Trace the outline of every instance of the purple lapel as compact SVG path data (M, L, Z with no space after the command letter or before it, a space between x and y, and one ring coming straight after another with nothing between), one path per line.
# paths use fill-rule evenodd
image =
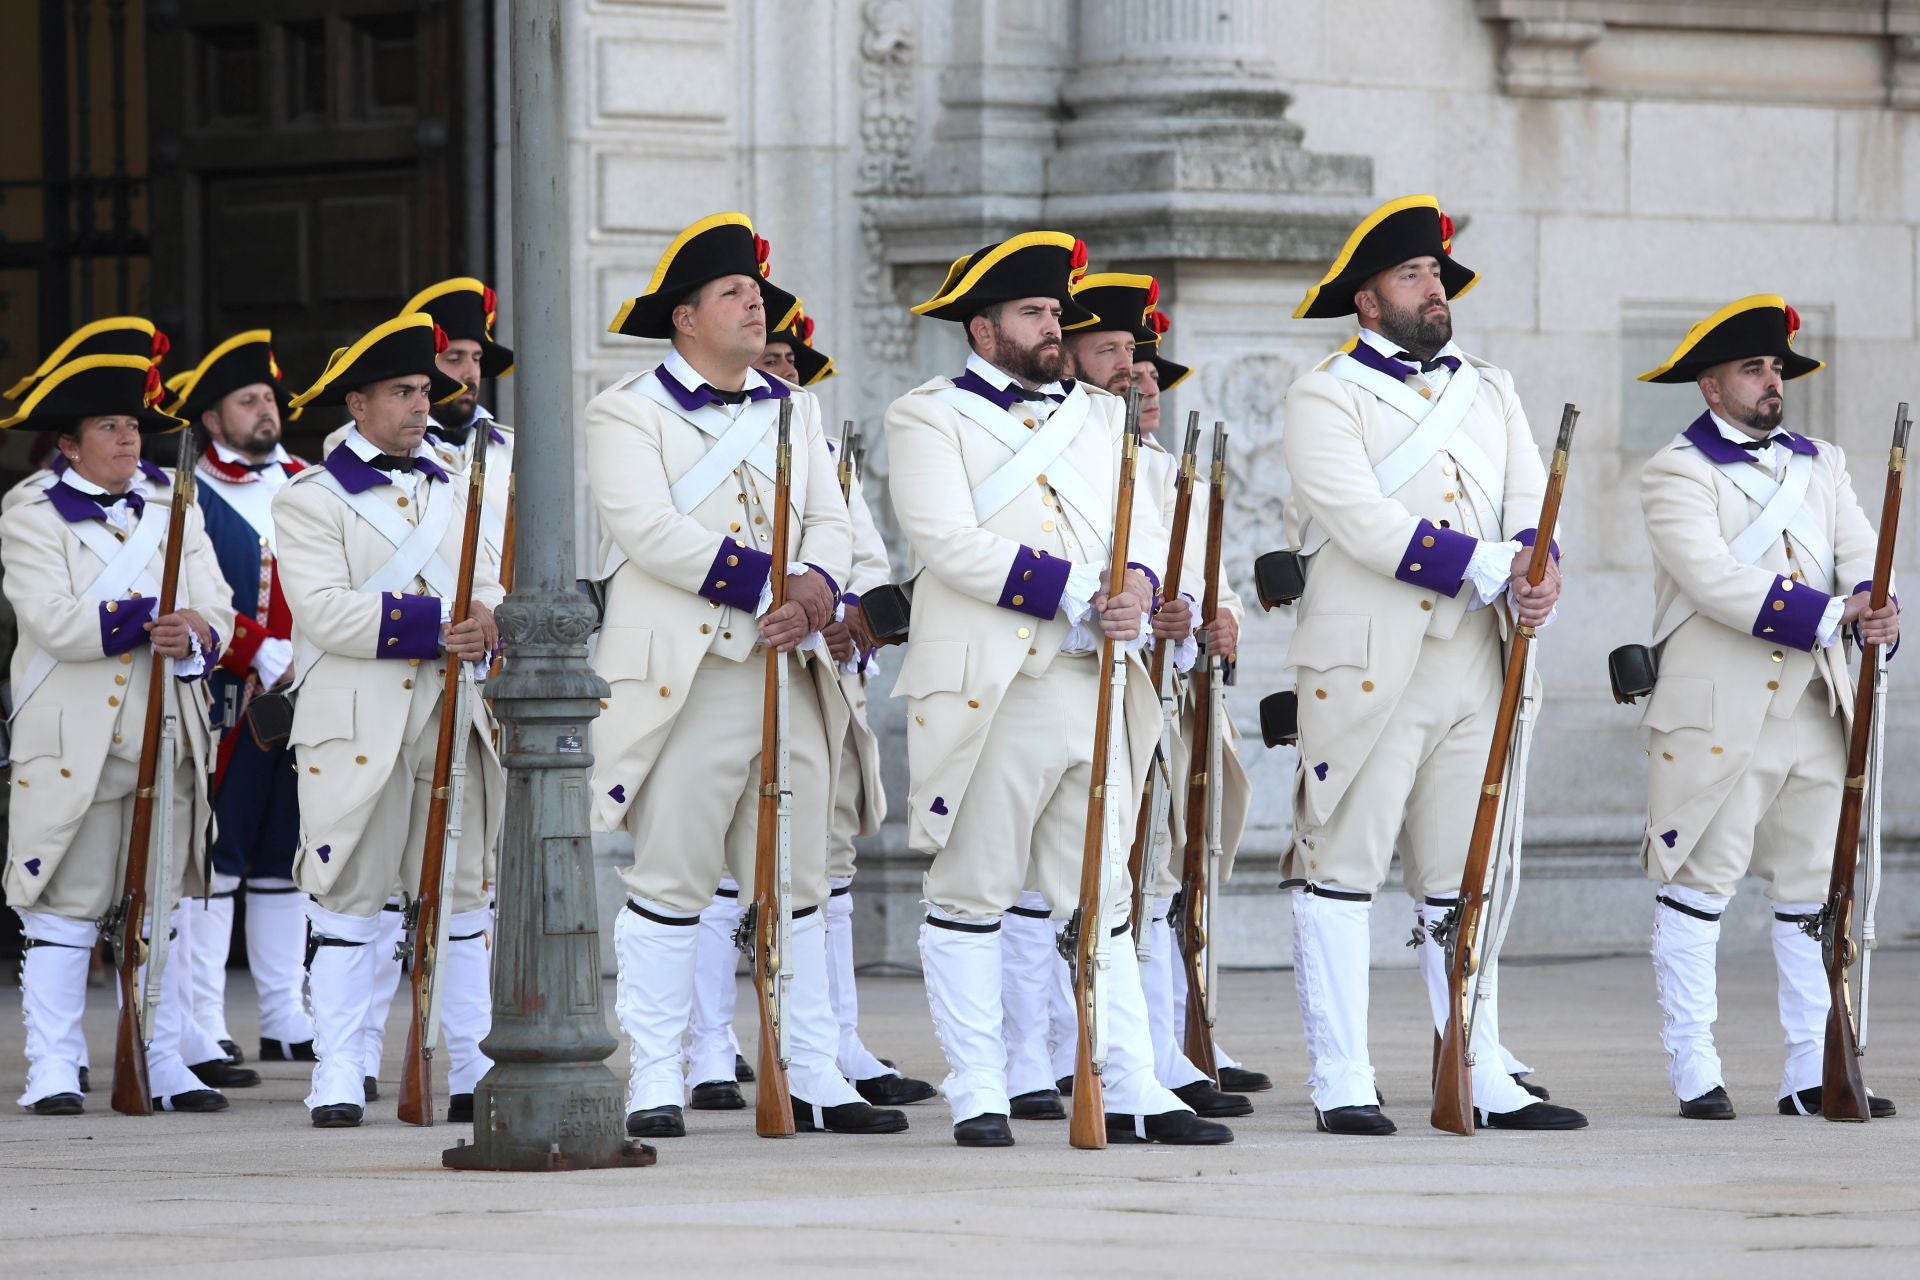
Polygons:
M1011 385L1006 389L996 388L971 368L954 379L953 384L956 388L978 395L1005 411L1012 412L1015 406L1027 401L1029 397L1019 395L1017 387ZM1073 390L1073 380L1062 378L1060 383L1065 394L1044 393L1057 403L1063 403Z
M1753 460L1753 454L1723 437L1714 423L1710 411L1702 413L1682 434L1691 443L1710 461L1718 465L1726 465ZM1805 437L1782 431L1774 437L1775 442L1792 452L1813 456L1818 456L1817 446Z
M140 471L154 486L162 488L170 487L169 477L162 468L143 457L139 462ZM64 476L71 466L64 455L56 453L49 469L57 476Z
M1363 340L1356 340L1348 354L1356 361L1399 381L1422 371L1420 365L1385 355ZM1439 363L1444 364L1450 372L1458 372L1460 361L1456 356L1439 357Z
M387 474L360 458L344 441L325 460L323 464L349 494L357 494L378 485L391 484ZM431 481L447 482L448 474L430 458L415 455L415 470Z
M488 427L489 440L490 444L495 445L505 444L506 440L505 435L490 423Z
M693 388L686 387L663 365L655 369L656 375L683 410L690 413L710 404L727 405L705 383ZM770 399L784 399L790 395L790 389L777 379L766 379L763 375L763 385L746 390L749 402Z
M47 489L48 500L58 514L69 523L78 523L88 520L105 520L105 510L89 496L62 483L56 482Z

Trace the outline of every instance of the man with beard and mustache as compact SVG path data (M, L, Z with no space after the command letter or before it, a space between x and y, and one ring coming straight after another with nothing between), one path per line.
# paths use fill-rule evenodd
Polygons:
M955 261L939 291L913 313L963 325L972 353L958 378L934 378L892 403L885 420L895 515L923 569L915 581L911 633L893 692L907 699L911 845L932 855L920 943L932 1015L951 1070L943 1085L962 1147L1012 1145L1003 991L1012 980L999 931L1026 886L1063 908L1077 901L1090 784L1107 763L1092 757L1103 635L1137 654L1152 638L1146 626L1168 540L1149 486L1135 489L1131 571L1110 592L1105 581L1123 439L1124 404L1101 388L1066 379L1062 332L1099 321L1071 293L1086 261L1084 244L1063 233L1035 230ZM1109 1141L1214 1144L1232 1141L1227 1127L1198 1117L1158 1080L1134 950L1120 940L1104 973L1105 1100ZM1129 682L1125 722L1112 728L1130 748L1135 796L1150 759L1158 710L1141 668ZM1121 847L1100 925L1125 929L1130 895ZM1052 917L1056 937L1071 913Z
M282 487L305 466L282 449L282 415L290 393L283 385L268 330L252 330L228 338L174 383L173 414L205 428L209 444L198 465L199 497L208 533L233 594L235 633L208 682L215 725L223 730L214 779L215 836L211 893L181 913L184 946L178 952L191 971L195 1018L237 1064L242 1059L225 1019L225 975L237 893L246 890L246 952L259 1004L259 1057L267 1061L312 1061L312 1027L302 995L306 916L291 871L300 833L292 748L264 746L246 727L243 714L253 696L284 686L293 673L292 621L280 583L272 501Z
M1416 940L1437 1031L1447 1018L1444 952L1434 935L1456 904L1503 683L1505 638L1515 627L1547 624L1561 586L1557 567L1535 588L1525 575L1545 485L1544 469L1510 374L1464 353L1453 341L1449 302L1478 279L1451 257L1452 225L1431 195L1393 200L1368 216L1293 314L1300 319L1358 315L1359 337L1291 385L1283 446L1293 486L1285 514L1288 536L1312 564L1284 665L1296 670L1300 721L1292 845L1283 862L1293 897L1295 969L1318 1128L1336 1134L1387 1134L1367 1045L1370 912L1397 848L1416 915ZM1474 1023L1473 1100L1481 1127L1567 1130L1587 1123L1578 1112L1549 1103L1500 1053L1495 1000L1484 988Z
M1657 682L1641 722L1650 732L1650 797L1642 865L1658 886L1651 945L1671 1080L1683 1118L1734 1118L1711 1031L1717 1012L1715 955L1723 912L1748 872L1767 880L1786 1060L1776 1102L1780 1114L1819 1115L1825 1028L1830 1003L1819 940L1805 930L1823 910L1846 767L1846 712L1854 695L1843 641L1898 645L1898 603L1869 608L1876 540L1837 445L1784 431L1784 382L1816 372L1823 364L1792 349L1800 318L1781 296L1743 297L1694 326L1670 358L1641 381L1698 385L1707 410L1645 465L1640 495L1654 558ZM1893 1102L1873 1097L1871 1116L1892 1116ZM1798 492L1800 503L1770 499Z

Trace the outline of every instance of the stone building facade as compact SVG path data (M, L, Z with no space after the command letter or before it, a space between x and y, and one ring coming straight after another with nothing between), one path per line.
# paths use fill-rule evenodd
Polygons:
M1612 704L1603 667L1610 647L1644 639L1651 622L1650 554L1638 519L1637 468L1699 410L1693 391L1635 384L1697 317L1747 292L1783 292L1806 319L1802 343L1833 367L1789 390L1790 420L1845 447L1863 498L1876 504L1895 401L1919 398L1920 0L974 0L945 6L904 1L576 0L568 30L576 375L579 400L659 353L604 329L678 228L714 209L745 208L772 243L774 279L803 296L843 374L821 390L828 417L853 417L874 442L866 485L888 527L880 420L894 395L963 358L958 331L908 316L954 258L1013 231L1044 225L1084 236L1096 268L1149 269L1165 282L1170 353L1197 371L1168 401L1170 424L1195 408L1232 432L1229 567L1245 590L1253 555L1279 545L1285 388L1352 330L1288 316L1360 215L1393 195L1433 191L1461 227L1455 249L1484 279L1455 309L1462 345L1513 370L1543 445L1569 400L1582 409L1564 525L1569 587L1539 652L1550 690L1528 788L1528 902L1512 937L1516 952L1644 946L1651 896L1636 867L1647 760L1633 710ZM1280 685L1289 618L1255 612L1233 705L1258 795L1220 937L1228 963L1280 964L1288 949L1274 861L1287 838L1292 753L1257 746L1256 700ZM919 865L895 824L873 842L863 870L866 960L913 964ZM1897 764L1887 802L1890 877L1917 888L1920 793ZM1890 747L1899 761L1920 748L1920 699L1895 696ZM1909 933L1920 913L1891 893L1881 936ZM1404 956L1399 916L1380 911L1379 956ZM901 744L901 713L875 697L880 732ZM904 752L894 750L893 804L904 806ZM1748 901L1743 921L1758 940L1759 910Z

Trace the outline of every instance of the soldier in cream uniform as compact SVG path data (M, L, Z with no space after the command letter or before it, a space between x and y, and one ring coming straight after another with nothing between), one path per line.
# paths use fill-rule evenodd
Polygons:
M879 745L866 717L866 680L875 668L873 647L861 627L857 607L861 593L892 580L887 549L872 518L861 481L857 476L848 495L854 556L849 582L841 596L844 619L830 623L821 631L838 671L837 681L849 716L830 820L828 858L829 896L825 906L829 993L839 1031L837 1065L865 1100L880 1106L898 1106L931 1099L937 1091L927 1082L905 1076L869 1051L859 1035L852 931L856 836L874 835L886 817L886 799L880 773ZM744 910L738 884L727 876L701 917L693 1016L688 1038L689 1105L695 1109L735 1110L746 1105L736 1082L744 1063L732 1031L738 952L731 939ZM762 373L806 389L836 375L833 360L813 345L814 319L797 310L786 325L771 333L756 366ZM839 434L828 433L827 446L838 465Z
M458 393L461 384L437 371L439 335L430 317L417 313L388 320L336 355L321 376L293 405L343 406L356 425L323 462L291 479L273 500L282 582L294 625L297 704L290 738L298 765L302 836L294 867L295 880L309 895L309 979L317 1061L307 1102L315 1127L356 1127L365 1116L364 1047L387 930L383 909L395 885L417 892L447 661L482 662L499 647L491 611L502 597L492 556L483 549L475 564L471 617L450 625L468 496L465 478L443 470L424 441L431 405ZM448 948L440 961L452 1107L489 1065L476 1046L491 1016L483 858L499 832L505 784L491 743L489 710L476 684L468 684L471 722L461 842L455 851Z
M1103 390L1060 379L1066 365L1062 332L1098 319L1072 299L1071 281L1085 267L1085 246L1068 234L1026 232L955 262L937 294L913 311L963 325L973 353L959 378L935 378L895 401L885 418L896 520L925 568L915 582L911 636L894 691L908 700L910 843L931 855L921 949L935 1025L952 1070L943 1085L963 1147L1012 1144L1003 1009L1002 919L1031 881L1048 904L1077 902L1090 784L1106 763L1091 758L1103 632L1135 653L1151 639L1143 622L1155 590L1147 567L1165 562L1166 534L1147 486L1136 488L1131 543L1135 569L1110 595L1103 582L1121 459L1124 405ZM1199 1118L1156 1079L1140 978L1131 946L1117 940L1102 981L1108 1133L1115 1142L1222 1143L1233 1137L1226 1127ZM1124 721L1112 727L1130 756L1135 795L1151 756L1157 708L1135 661ZM1100 917L1101 926L1126 931L1128 888L1121 864Z
M1707 410L1645 465L1640 493L1654 559L1658 680L1641 722L1650 732L1650 796L1642 865L1657 885L1652 950L1672 1084L1683 1117L1733 1119L1711 1028L1717 1015L1716 956L1720 917L1747 872L1766 879L1787 1056L1778 1093L1779 1113L1819 1115L1828 992L1819 941L1810 933L1826 896L1844 778L1852 700L1843 640L1850 625L1856 639L1891 646L1899 639L1898 604L1868 609L1876 536L1857 498L1840 448L1785 431L1783 383L1820 370L1822 363L1792 350L1799 317L1778 295L1754 295L1730 304L1694 326L1664 365L1641 376L1642 381L1699 385ZM1893 1115L1892 1101L1873 1097L1873 1117Z
M153 889L154 899L198 891L210 814L206 786L214 750L203 680L234 627L229 594L197 508L188 507L174 612L156 618L170 520L167 489L147 479L138 462L142 433L178 431L185 423L151 409L161 392L158 371L147 353L82 355L38 375L15 413L0 428L54 431L64 466L39 487L17 490L0 521L0 563L20 632L11 670L14 709L6 896L21 920L28 947L21 977L29 1076L19 1104L36 1115L79 1114L88 957L121 891L151 669L156 654L175 660L175 679L165 692L182 731L174 761L172 878ZM166 964L148 1048L149 1082L159 1109L216 1112L228 1103L191 1070L185 966Z
M684 1135L681 1039L689 1026L700 919L726 870L741 887L754 884L767 644L792 654L789 726L793 916L784 1017L796 1128L867 1134L905 1130L904 1114L870 1107L835 1066L839 1031L829 1000L824 920L828 815L848 713L819 633L833 618L853 560L850 524L812 395L753 370L770 330L782 328L797 302L765 280L766 247L743 214L722 212L690 226L669 245L643 294L625 304L610 329L630 336L670 339L674 347L657 369L623 379L589 402L585 422L588 473L603 533L600 554L607 605L593 664L611 686L609 706L595 727L594 827L631 833L636 860L623 874L629 897L614 929L619 965L617 1014L631 1042L628 1133L644 1138ZM791 531L787 601L769 609L777 420L781 401L791 401Z
M1333 267L1293 313L1302 319L1358 315L1359 339L1292 384L1283 449L1294 487L1286 511L1288 534L1312 562L1286 664L1298 671L1300 768L1286 873L1293 887L1295 975L1312 1072L1310 1084L1319 1128L1334 1133L1385 1134L1395 1126L1380 1110L1367 1044L1369 913L1397 848L1420 923L1422 962L1437 1030L1446 1019L1446 980L1434 934L1457 900L1503 680L1505 638L1514 624L1545 624L1560 589L1557 566L1536 589L1524 577L1545 484L1544 468L1510 375L1455 346L1448 303L1478 279L1450 257L1452 228L1432 196L1407 196L1379 207L1352 233ZM1583 1127L1584 1116L1538 1098L1513 1076L1498 1049L1497 1018L1489 1000L1475 1020L1472 1089L1479 1125L1523 1129Z

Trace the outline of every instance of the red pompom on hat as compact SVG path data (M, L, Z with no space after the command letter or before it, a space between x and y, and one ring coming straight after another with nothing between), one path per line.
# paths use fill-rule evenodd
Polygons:
M1149 284L1146 297L1147 307L1151 310L1157 303L1160 296L1160 288L1157 279L1152 279Z
M150 359L157 365L168 353L171 348L170 340L163 331L155 329L152 338Z
M497 312L497 296L495 290L489 286L485 286L482 292L482 305L489 329L494 322Z
M1072 247L1069 266L1076 271L1084 271L1088 264L1088 252L1084 241L1076 238Z
M1801 319L1796 309L1790 305L1786 305L1785 310L1787 333L1789 343L1793 342L1801 326Z
M149 364L147 369L143 396L144 404L148 409L158 404L164 397L166 389L157 365Z
M1440 212L1441 238L1443 249L1450 253L1455 232L1455 226L1451 217L1444 212Z
M439 325L434 324L434 338L436 355L445 352L450 347L450 341L447 334Z
M761 276L766 279L770 274L770 242L756 234L753 239L754 256Z
M1170 317L1164 312L1157 310L1150 310L1145 317L1147 325L1156 335L1164 335L1170 330L1171 324Z
M810 347L815 329L815 320L809 316L800 317L796 326L801 341Z

